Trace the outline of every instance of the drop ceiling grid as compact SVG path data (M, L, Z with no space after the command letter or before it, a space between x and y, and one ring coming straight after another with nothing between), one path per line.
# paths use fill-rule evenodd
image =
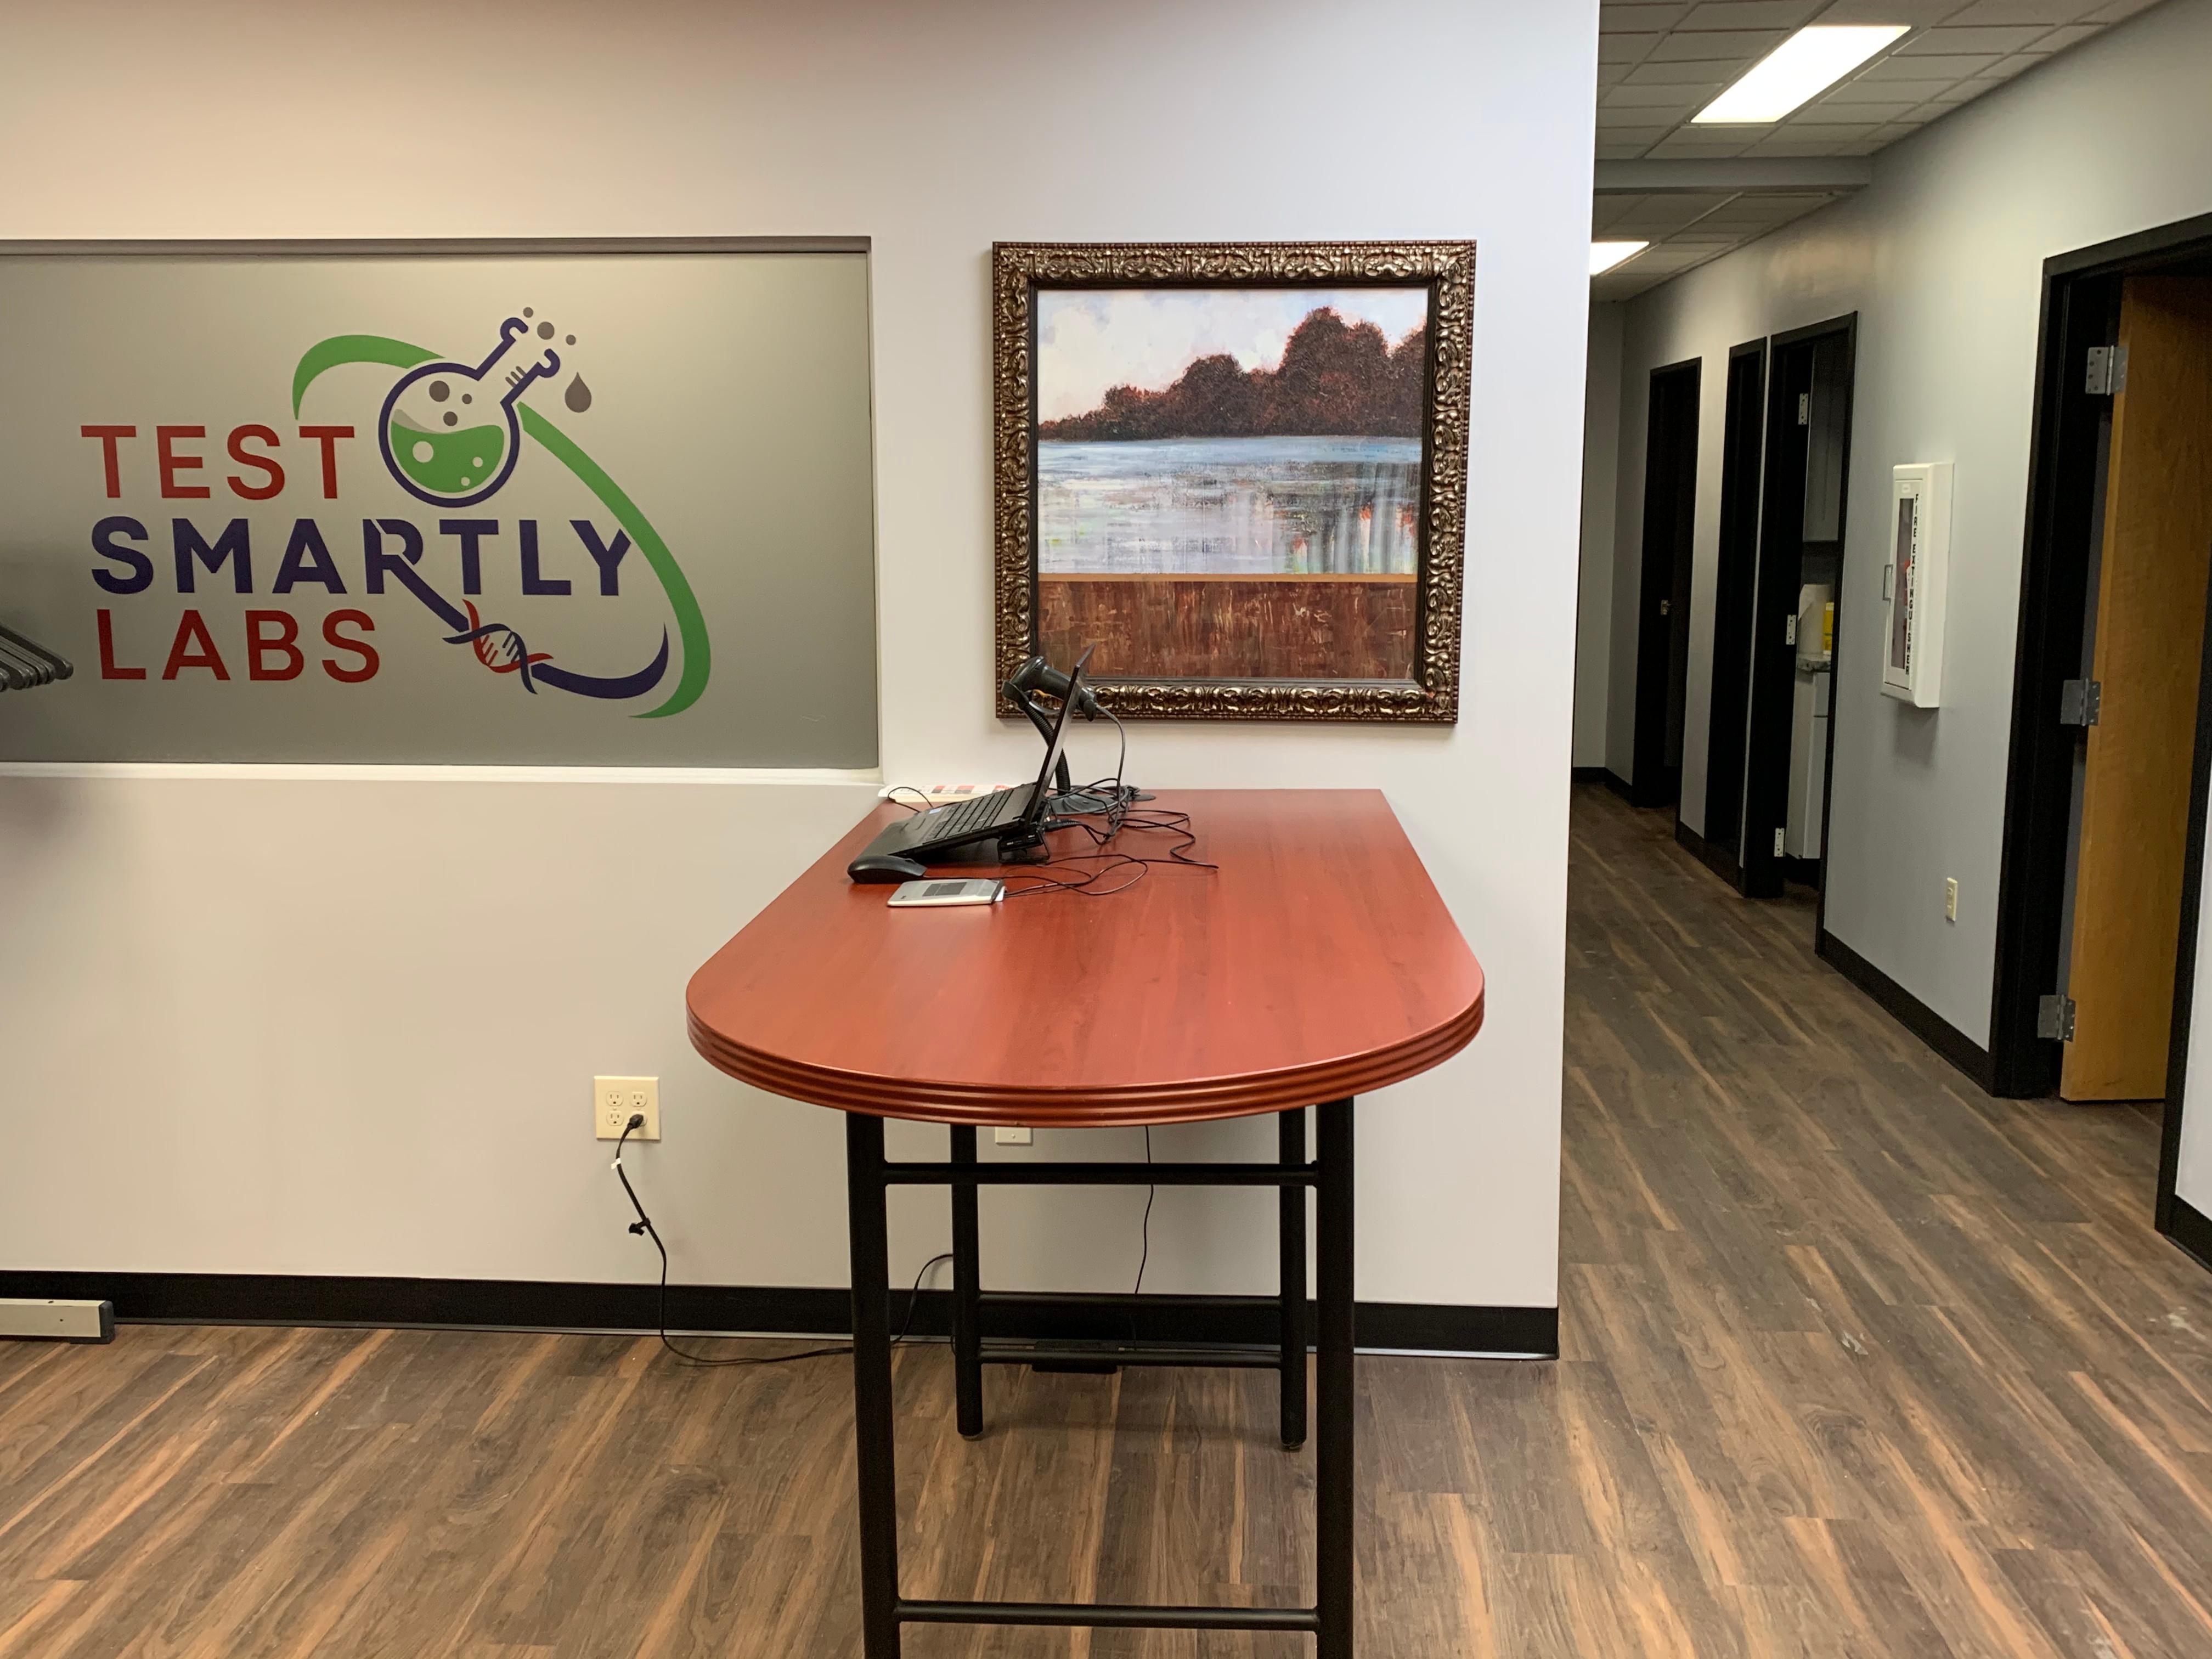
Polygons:
M1689 157L1866 155L2148 5L2154 0L1623 0L1602 5L1596 140L1599 160ZM1779 123L1760 126L1696 128L1689 118L1753 64L1807 23L1908 23L1914 30L1901 43Z
M1869 155L2072 46L2156 3L2148 0L1607 0L1601 8L1595 155L1600 161L1688 158L1808 158ZM1649 241L1645 251L1593 282L1594 300L1624 301L1834 200L1832 193L1709 193L1598 195L1592 220L1596 239ZM1778 123L1760 126L1696 128L1689 118L1798 28L1808 24L1905 23L1913 30L1897 45Z

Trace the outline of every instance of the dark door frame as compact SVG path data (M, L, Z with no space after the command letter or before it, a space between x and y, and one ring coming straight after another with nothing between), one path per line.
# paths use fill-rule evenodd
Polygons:
M2061 684L2079 675L2092 529L2097 513L2098 448L2106 400L2085 390L2087 351L2117 338L2120 285L2124 276L2212 256L2212 214L2055 257L2045 260L2006 790L1999 869L1990 1038L1990 1092L2002 1097L2038 1097L2055 1089L2062 1045L2037 1035L2039 1000L2057 989L2061 916L2068 852L2075 732L2057 721Z
M1694 511L1702 386L1702 359L1694 357L1650 370L1646 407L1644 501L1638 605L1631 801L1641 808L1678 805L1680 763L1668 763L1667 752L1675 713L1672 695L1676 674L1686 671L1690 577L1694 561ZM1659 432L1662 383L1669 401L1686 393L1690 422L1671 433L1663 448L1654 441ZM1665 543L1672 543L1665 594L1652 592L1656 555ZM1660 508L1673 507L1673 523L1659 525ZM1673 465L1674 477L1666 477L1662 460Z
M1786 860L1772 850L1771 834L1786 822L1796 647L1787 638L1787 623L1796 612L1802 545L1805 470L1801 460L1778 465L1778 458L1790 456L1796 422L1790 350L1835 335L1842 337L1849 388L1841 432L1843 481L1838 502L1838 598L1842 591L1842 548L1847 545L1851 441L1855 414L1856 312L1773 335L1769 338L1765 445L1744 778L1744 811L1741 839L1741 890L1751 897L1777 897L1783 892ZM1826 751L1820 853L1816 878L1815 939L1825 931L1826 880L1833 792L1833 754L1841 702L1838 683L1843 656L1843 605L1838 602Z
M2100 432L2108 404L2086 389L2087 350L2115 342L2123 278L2182 266L2212 270L2212 214L2051 257L2045 264L2009 746L1998 879L1988 1076L1989 1092L2002 1097L2039 1097L2055 1090L2062 1045L2038 1035L2038 1000L2057 988L2075 735L2058 720L2061 683L2080 675L2092 528L2097 519ZM2212 1223L2174 1196L2205 842L2208 788L2212 788L2212 668L2209 668L2200 702L2156 1214L2158 1228L2202 1257L2212 1260Z
M1746 749L1762 483L1767 342L1762 337L1735 346L1729 353L1723 422L1719 534L1714 579L1714 617L1710 684L1705 815L1701 835L1709 861L1741 884Z

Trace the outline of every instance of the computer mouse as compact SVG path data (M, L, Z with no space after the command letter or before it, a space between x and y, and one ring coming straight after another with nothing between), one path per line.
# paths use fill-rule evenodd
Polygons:
M915 860L891 854L864 854L852 860L847 868L849 878L857 884L895 884L921 878L926 873L925 866Z

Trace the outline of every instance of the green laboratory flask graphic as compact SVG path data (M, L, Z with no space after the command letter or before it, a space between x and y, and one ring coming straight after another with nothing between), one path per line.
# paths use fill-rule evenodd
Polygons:
M531 334L530 325L512 316L501 324L500 343L475 368L453 362L430 362L414 368L395 384L384 404L380 423L380 444L385 462L394 477L415 496L435 507L463 508L488 498L502 485L516 464L520 438L516 400L531 382L558 373L561 357L550 345L533 362L514 349Z

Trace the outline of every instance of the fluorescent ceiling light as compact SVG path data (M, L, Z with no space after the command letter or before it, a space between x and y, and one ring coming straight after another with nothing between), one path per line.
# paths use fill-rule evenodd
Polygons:
M1911 31L1909 25L1869 25L1866 26L1811 26L1800 29L1692 118L1693 124L1769 124L1778 121Z
M1641 240L1593 240L1590 250L1589 273L1593 277L1610 270L1631 258L1646 248L1650 243Z

